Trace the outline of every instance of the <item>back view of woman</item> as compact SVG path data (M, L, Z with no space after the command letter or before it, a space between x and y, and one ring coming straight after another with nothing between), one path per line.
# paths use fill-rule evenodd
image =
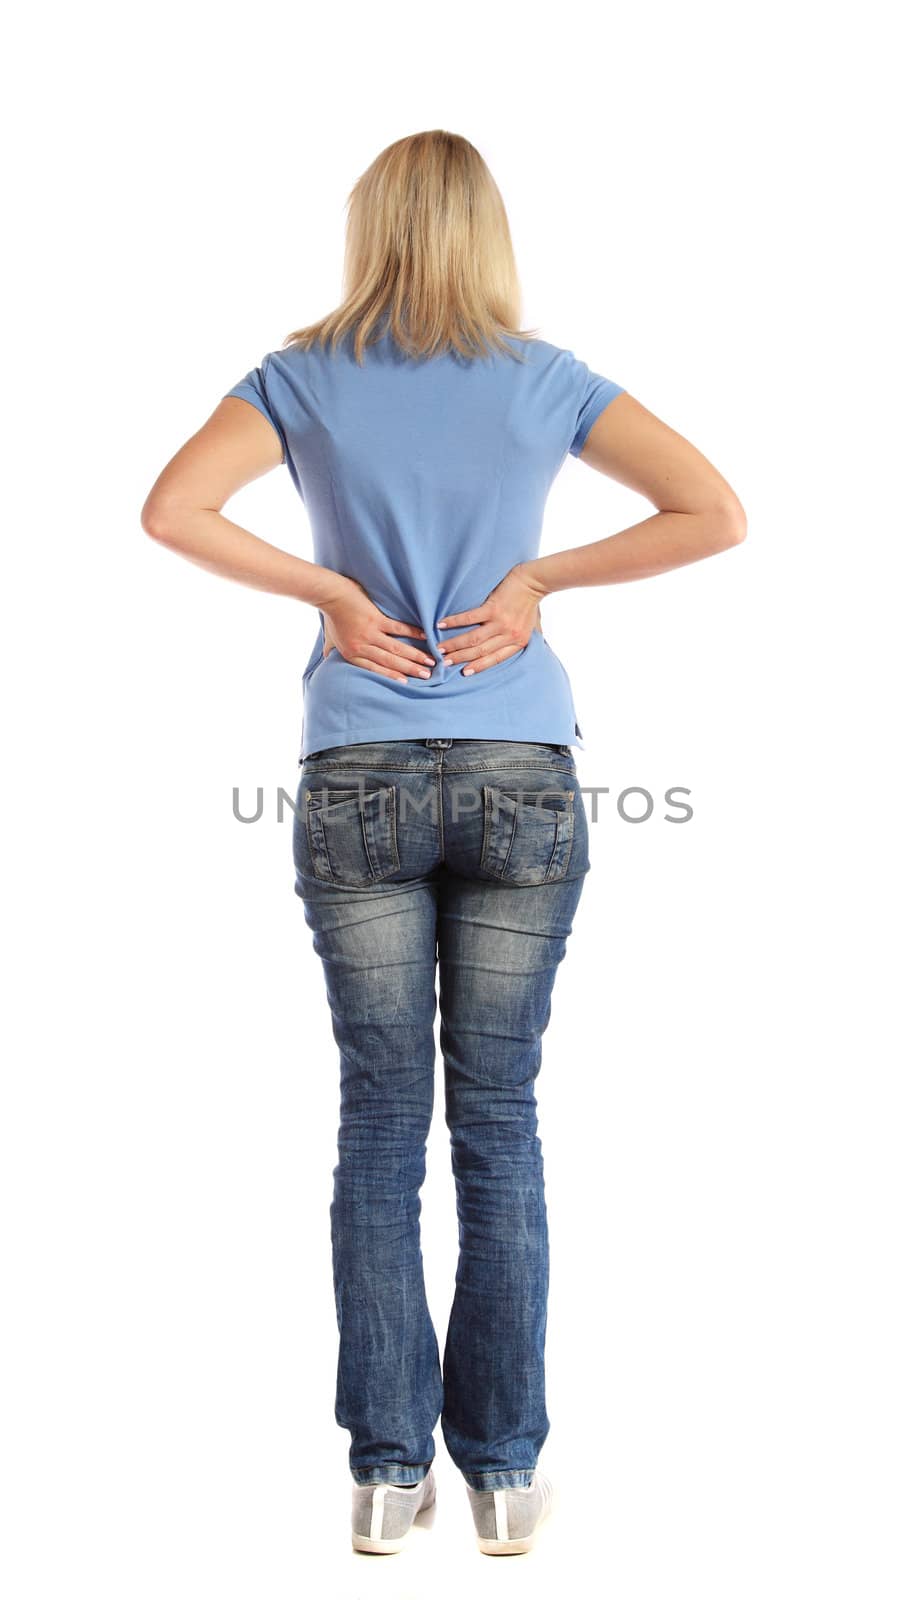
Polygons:
M340 1336L335 1417L350 1434L353 1547L383 1553L401 1548L418 1513L434 1502L434 1425L466 1483L479 1549L497 1555L529 1549L552 1496L537 1461L549 1429L543 1372L549 1262L542 1160L534 1089L554 984L589 870L588 827L572 747L583 745L570 678L543 631L540 601L559 590L647 577L728 548L745 537L745 515L728 483L696 449L583 359L519 327L519 291L505 210L487 166L466 139L438 130L401 139L378 156L350 193L344 302L330 317L292 334L237 383L158 477L141 514L147 533L216 573L317 607L317 635L306 667L293 844L296 889L320 959L340 1058L341 1110L331 1212L334 1290ZM425 1298L419 1223L439 1033L461 1242L455 1291L442 1357ZM641 493L661 509L614 537L547 557L538 555L546 496L569 453ZM245 483L284 464L309 513L315 563L280 551L225 518L221 508Z

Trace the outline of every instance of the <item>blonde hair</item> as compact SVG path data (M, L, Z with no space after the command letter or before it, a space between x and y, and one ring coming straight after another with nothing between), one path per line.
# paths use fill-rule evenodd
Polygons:
M452 349L462 357L486 356L493 347L521 360L506 338L533 339L538 330L519 330L521 295L507 217L498 187L480 153L464 137L438 129L406 136L385 148L353 185L348 201L342 304L319 321L288 334L283 344L307 349L316 341L333 349L352 332L356 361L361 365L364 347L390 332L395 343L410 357L430 357Z

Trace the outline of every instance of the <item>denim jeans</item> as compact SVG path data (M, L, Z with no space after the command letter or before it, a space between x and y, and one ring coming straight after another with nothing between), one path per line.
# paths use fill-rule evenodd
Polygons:
M439 1417L446 1450L472 1488L527 1486L549 1429L543 1376L549 1272L548 1228L534 1089L556 976L588 870L588 826L573 755L567 746L526 742L431 738L345 745L308 755L301 764L293 827L295 886L323 968L333 1032L340 1054L340 1124L330 1212L333 1280L339 1339L335 1419L352 1436L348 1463L356 1484L411 1483L422 1477L434 1458L433 1429ZM420 1198L434 1097L436 1007L438 999L447 1121L457 1202L459 1259L442 1363L425 1293L420 1236Z

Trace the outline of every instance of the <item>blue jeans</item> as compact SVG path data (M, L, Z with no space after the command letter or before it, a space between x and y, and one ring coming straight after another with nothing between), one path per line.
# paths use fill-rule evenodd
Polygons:
M343 745L312 754L302 762L294 815L295 888L321 960L340 1061L341 1112L331 1211L332 1262L339 1341L335 1419L351 1433L349 1468L356 1484L414 1483L434 1458L433 1428L440 1417L445 1448L471 1488L527 1486L549 1429L544 1378L549 1261L547 1218L534 1089L556 973L588 870L588 826L573 755L567 746L522 742L432 738ZM438 998L452 1169L456 1186L460 1254L442 1364L425 1294L420 1237L420 1198L434 1097L435 1019Z

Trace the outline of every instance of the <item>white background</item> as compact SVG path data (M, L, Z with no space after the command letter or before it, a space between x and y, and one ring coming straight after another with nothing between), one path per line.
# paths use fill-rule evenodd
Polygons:
M3 1558L11 1600L457 1595L585 1590L637 1600L915 1596L916 1386L914 975L914 261L906 237L913 175L904 7L667 5L330 8L186 4L133 12L110 5L44 8L6 41L7 269L5 536L7 1030L3 1128ZM558 982L538 1087L552 1242L546 1469L559 1507L532 1556L499 1563L477 1554L462 1481L437 1436L440 1516L391 1562L351 1555L348 1437L332 1419L336 1347L328 1216L337 1126L337 1063L319 963L294 894L289 824L271 820L271 797L296 785L301 674L318 622L314 610L216 579L145 538L138 513L155 476L231 385L296 328L339 302L346 192L384 144L436 125L470 137L491 166L508 208L525 296L524 322L617 381L709 455L746 505L748 541L725 555L652 581L554 596L542 607L546 634L570 671L585 742L577 767L583 785L648 787L658 804L648 823L629 826L601 796L586 890ZM569 458L548 501L543 551L602 538L653 508ZM430 1305L443 1345L458 1241L439 1081L421 1218ZM232 501L233 518L277 544L311 555L307 518L282 468ZM663 821L668 785L691 789L691 823ZM262 785L269 815L243 827L231 809Z

